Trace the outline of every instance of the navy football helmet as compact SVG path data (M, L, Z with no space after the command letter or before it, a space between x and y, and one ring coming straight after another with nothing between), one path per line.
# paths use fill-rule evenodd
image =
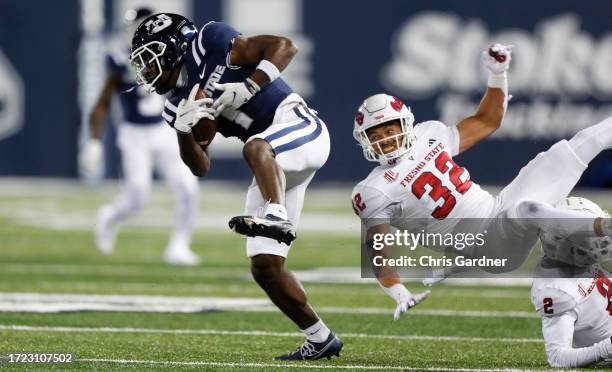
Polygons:
M150 16L143 20L135 31L132 41L130 64L135 71L137 84L143 86L150 92L166 93L159 89L159 80L164 71L171 71L178 66L197 30L189 20L181 15L169 13L158 13Z

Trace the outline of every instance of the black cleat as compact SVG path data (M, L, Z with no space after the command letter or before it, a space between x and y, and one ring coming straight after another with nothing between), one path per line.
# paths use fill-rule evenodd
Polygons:
M343 342L331 332L326 341L319 343L317 343L307 340L295 351L288 354L275 357L274 360L315 360L323 358L331 359L332 355L339 357L343 346Z
M241 216L233 217L229 222L229 226L231 230L239 234L251 237L260 236L276 240L280 243L291 244L292 241L296 239L296 232L294 227L289 221L270 215L268 215L263 218L248 216Z

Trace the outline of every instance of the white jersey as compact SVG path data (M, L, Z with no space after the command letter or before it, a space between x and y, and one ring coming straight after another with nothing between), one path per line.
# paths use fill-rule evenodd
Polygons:
M489 217L494 208L495 198L470 179L469 172L455 163L451 157L459 153L459 134L456 127L449 127L438 121L427 121L415 126L416 141L410 154L403 157L388 165L382 165L375 168L366 179L359 183L353 190L352 200L355 211L366 225L372 225L371 219L384 219L397 228L410 230L442 233L451 232L459 218L472 217Z
M602 340L612 336L612 280L603 271L595 270L593 277L583 278L535 278L532 286L531 299L538 313L543 317L556 317L570 312L576 319L574 324L572 345L576 348L590 346Z
M577 278L567 277L561 278L564 274L557 268L544 269L540 267L540 274L546 274L546 278L536 278L532 286L531 300L542 319L542 328L547 356L550 365L556 367L575 367L584 366L602 360L610 361L612 357L612 281L609 273L605 272L599 268L593 267L590 276Z

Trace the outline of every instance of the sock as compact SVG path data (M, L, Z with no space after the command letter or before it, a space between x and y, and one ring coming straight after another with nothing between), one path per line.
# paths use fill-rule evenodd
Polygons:
M198 197L196 187L191 187L188 185L177 184L172 188L175 194L176 204L174 228L167 246L169 250L184 251L188 251L190 245L197 216L198 206Z
M308 340L313 342L320 343L326 341L329 336L331 332L329 328L324 324L321 319L311 326L307 328L302 330Z
M584 129L580 131L572 138L568 142L576 154L585 164L589 164L601 151L612 148L612 117L611 117L604 120L599 123Z
M272 203L268 203L264 211L264 216L269 215L271 215L277 217L281 219L286 220L288 219L287 215L287 211L284 205Z

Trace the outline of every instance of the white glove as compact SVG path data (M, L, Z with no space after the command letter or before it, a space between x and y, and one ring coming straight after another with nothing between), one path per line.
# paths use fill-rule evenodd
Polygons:
M498 75L502 74L508 70L510 64L513 45L504 45L497 43L495 43L484 51L482 53L482 58L485 65L491 74Z
M211 106L212 98L207 98L195 99L200 86L197 83L192 89L187 99L182 99L177 106L176 119L174 125L175 129L182 132L189 133L192 127L198 123L200 119L205 118L211 120L215 120L214 110Z
M401 315L427 298L431 291L428 290L414 295L402 284L399 283L387 288L383 286L383 289L392 299L396 301L397 305L394 314L394 320L398 320Z
M260 87L254 82L248 78L244 82L236 83L224 83L226 84L213 83L214 88L223 92L214 102L213 107L217 112L217 115L225 108L229 107L238 108L250 100L256 93L260 91Z
M78 162L81 175L89 182L95 182L101 180L103 173L103 145L101 141L97 139L91 138L85 144L79 153Z

